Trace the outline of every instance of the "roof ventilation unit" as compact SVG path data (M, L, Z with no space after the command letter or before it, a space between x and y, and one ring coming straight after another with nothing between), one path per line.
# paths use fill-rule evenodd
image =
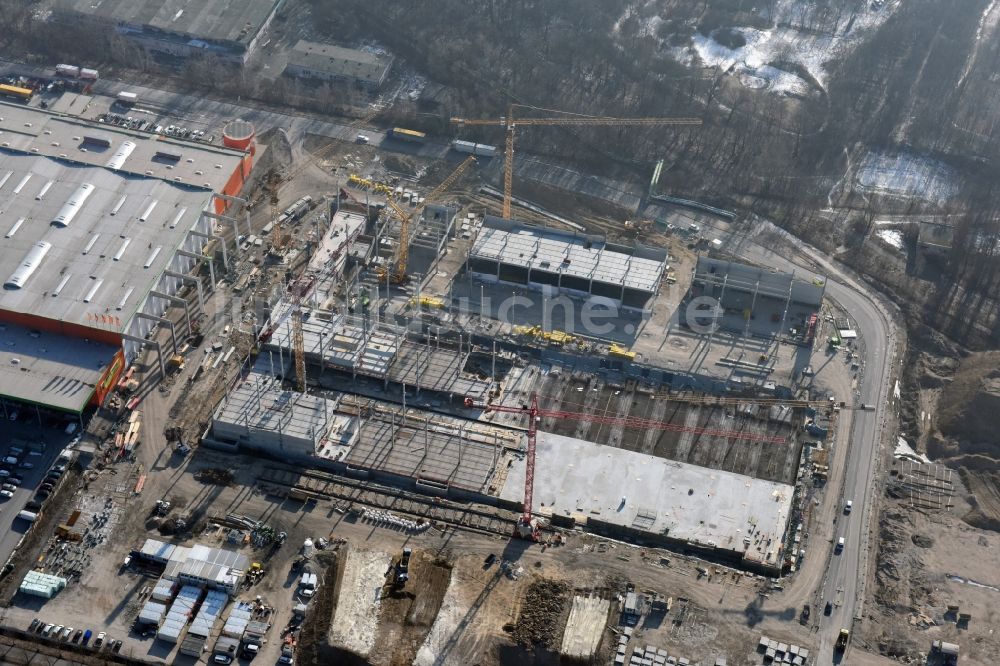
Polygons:
M77 215L85 202L94 190L94 185L87 183L83 183L79 187L71 196L69 200L63 205L59 212L52 221L53 225L63 228L67 227Z
M22 262L4 284L4 289L19 289L24 286L31 275L35 272L42 261L51 248L51 244L45 241L39 241L30 249Z
M97 292L102 285L104 280L97 279L94 284L87 293L83 300L86 303L90 303L94 298Z

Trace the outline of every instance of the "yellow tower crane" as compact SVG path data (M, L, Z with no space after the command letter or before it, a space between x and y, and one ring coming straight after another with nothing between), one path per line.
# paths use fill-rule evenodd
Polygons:
M379 279L385 279L387 271L391 270L391 280L397 284L402 284L408 281L408 276L406 270L408 259L410 225L412 220L412 214L406 211L395 202L392 197L387 197L387 203L400 219L400 235L397 253L391 268L381 268L377 273ZM470 155L443 181L430 193L425 198L425 206L431 203L452 186L455 182L470 165L476 161L475 156Z
M568 115L549 117L514 118L514 108L537 109L526 105L510 104L507 115L498 119L470 119L455 117L451 118L451 123L461 126L487 125L505 127L506 133L504 182L503 212L502 216L506 219L511 219L514 142L515 127L519 125L603 126L648 126L671 125L702 125L702 120L698 118L668 117L649 117L623 118L600 116L590 116L560 112Z

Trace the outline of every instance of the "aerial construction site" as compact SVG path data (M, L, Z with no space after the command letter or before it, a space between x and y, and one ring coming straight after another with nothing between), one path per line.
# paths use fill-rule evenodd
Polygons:
M699 132L696 118L596 118L510 106L502 119L452 118L450 137L381 126L376 102L356 121L267 124L206 111L209 135L176 132L170 105L149 102L149 123L117 122L116 107L143 107L138 95L114 98L86 88L87 104L64 99L65 112L30 104L0 102L0 181L12 226L2 251L13 268L0 299L5 362L4 413L11 424L4 477L14 478L3 516L13 528L4 548L5 649L122 663L443 664L812 664L820 645L809 627L761 604L808 564L811 578L831 553L830 517L845 500L833 468L847 438L841 421L871 408L857 398L862 343L851 312L828 297L822 266L781 270L736 251L746 239L731 218L677 206L655 219L637 210L629 220L597 214L571 192L550 188L545 207L517 193L515 134L530 126L665 126L680 132ZM802 605L845 602L833 595L792 601L795 620ZM466 136L476 126L495 128L495 146ZM732 614L759 618L750 627L722 630Z

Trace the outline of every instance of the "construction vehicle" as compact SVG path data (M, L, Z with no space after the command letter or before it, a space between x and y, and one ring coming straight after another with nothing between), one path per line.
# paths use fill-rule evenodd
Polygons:
M850 631L846 628L842 628L839 633L838 637L835 644L835 650L839 651L843 651L847 648L849 641L850 635Z
M403 589L409 580L409 574L408 569L412 551L410 548L404 548L401 555L398 560L394 563L392 571L392 586L396 589Z
M408 261L410 226L412 219L412 215L401 208L392 197L387 197L386 202L400 219L400 230L399 241L395 259L391 267L381 267L376 274L380 280L385 280L388 276L394 284L405 284L410 279L406 271ZM474 155L470 155L443 181L425 198L425 205L432 202L452 185L458 178L476 159Z
M560 346L574 342L577 338L563 331L556 330L550 331L545 331L540 325L528 326L519 325L513 327L512 332L516 335L520 335L539 339L557 346Z
M480 404L467 397L464 401L464 407L472 409L480 409L486 412L522 414L528 416L527 443L523 508L522 515L515 528L515 536L533 540L539 539L539 526L533 515L533 496L536 446L538 424L543 416L563 420L574 420L643 430L653 429L698 434L738 440L782 444L786 442L785 437L764 435L748 431L734 431L688 426L668 422L632 417L616 417L598 413L585 413L539 409L537 394L532 394L529 405L508 405Z
M617 344L613 343L609 346L608 355L613 357L626 359L627 360L632 361L636 358L636 353L625 348Z
M666 118L662 117L642 118L623 118L587 116L576 114L568 114L563 116L534 118L520 118L515 121L514 108L534 109L544 111L550 110L524 105L510 104L506 115L496 119L468 119L455 117L451 118L451 123L461 126L485 125L505 127L506 133L503 208L502 218L511 219L514 142L515 126L520 125L606 126L646 126L669 125L701 125L703 120L696 118Z
M415 304L419 303L420 306L431 309L441 309L445 307L445 303L441 298L430 296L422 296L418 299L415 297L411 299L411 303Z

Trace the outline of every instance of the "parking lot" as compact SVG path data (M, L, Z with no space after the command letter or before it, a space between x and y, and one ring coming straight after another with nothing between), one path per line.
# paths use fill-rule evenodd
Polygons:
M215 135L208 133L204 130L169 123L170 118L158 116L150 110L136 111L129 107L114 103L109 111L98 116L98 122L109 124L137 131L144 131L181 139L211 143L215 141Z
M34 413L17 412L19 419L12 421L9 417L16 412L8 411L6 419L0 427L0 460L4 461L0 471L4 483L9 485L14 478L20 480L18 484L0 495L0 561L6 562L26 531L30 523L17 518L18 514L32 502L37 501L42 508L51 491L36 496L36 491L43 485L50 470L63 450L75 439L75 433L66 433L64 424L59 421L48 424L39 424ZM5 460L9 458L14 460L9 463Z

